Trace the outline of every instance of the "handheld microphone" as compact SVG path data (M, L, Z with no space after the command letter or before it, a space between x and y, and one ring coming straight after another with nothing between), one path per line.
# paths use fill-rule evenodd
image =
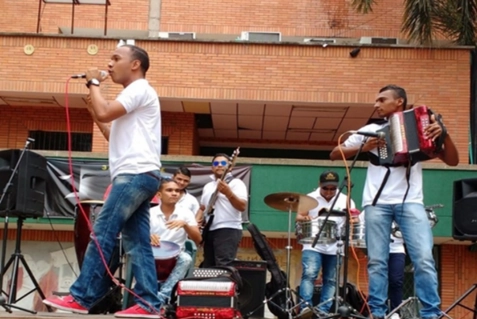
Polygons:
M82 73L84 74L80 74L72 75L71 78L73 79L86 78L86 74ZM101 70L100 73L101 77L106 77L108 74L108 72L103 70Z
M369 137L374 137L380 139L384 139L386 135L384 132L374 132L356 131L350 131L351 134L357 134Z

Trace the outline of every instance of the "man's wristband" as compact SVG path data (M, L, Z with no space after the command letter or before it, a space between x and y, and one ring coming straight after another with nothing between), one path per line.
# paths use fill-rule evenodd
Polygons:
M94 85L99 87L100 83L98 79L93 78L93 79L88 80L86 84L86 87L89 89L91 85Z

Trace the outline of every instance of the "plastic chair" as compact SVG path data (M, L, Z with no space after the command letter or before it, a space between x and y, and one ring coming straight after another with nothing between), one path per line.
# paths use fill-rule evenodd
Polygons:
M185 243L185 252L189 253L192 258L192 262L190 267L185 277L190 277L193 272L196 259L197 251L197 246L193 240L187 239ZM127 289L131 289L133 280L133 276L131 264L131 260L129 256L126 256L127 260L126 262L125 281L125 286ZM131 304L130 295L129 291L124 290L123 295L123 301L122 306L123 310L128 308Z

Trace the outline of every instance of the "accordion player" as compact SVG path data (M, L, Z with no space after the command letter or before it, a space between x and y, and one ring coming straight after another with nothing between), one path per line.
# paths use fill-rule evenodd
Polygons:
M425 136L425 128L431 124L430 117L434 114L437 121L441 122L440 115L433 113L431 109L426 106L419 106L411 109L400 112L394 113L388 118L388 124L377 132L385 132L385 145L378 148L378 157L379 165L386 165L395 166L411 164L412 165L418 162L428 160L437 157L442 148L443 140L440 139L433 141Z

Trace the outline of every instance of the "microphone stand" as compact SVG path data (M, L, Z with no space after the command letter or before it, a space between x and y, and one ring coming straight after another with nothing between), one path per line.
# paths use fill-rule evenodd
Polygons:
M349 210L349 206L345 210L345 243L344 248L343 281L343 293L342 297L343 303L346 303L347 277L348 268L348 264L349 234L350 225ZM331 206L326 214L323 224L326 224L333 211L333 209L336 204L340 194L345 186L347 187L348 181L348 176L345 176L336 194ZM336 316L346 317L353 315L359 318L362 317L358 314L354 314L354 311L344 311L346 307L339 307L338 304L339 304L338 300L335 300L335 310L338 315ZM362 151L363 146L367 142L367 138L364 138L349 168L350 175L356 163L358 157ZM314 249L319 239L321 234L324 227L321 227L315 237L313 241L312 246ZM351 193L351 189L348 188L347 196L349 197ZM338 291L339 289L339 281L337 281ZM334 318L335 316L331 316L330 318ZM354 186L351 184L351 188ZM337 261L339 263L339 257Z
M32 138L27 138L26 142L11 174L9 179L4 188L2 194L0 198L0 204L2 203L6 195L9 194L7 199L7 203L5 211L3 239L2 248L2 252L0 266L0 304L7 312L12 313L11 308L15 308L29 312L29 311L13 305L7 304L5 300L1 295L3 292L3 280L5 269L5 262L7 245L8 233L9 216L10 206L10 187L12 186L12 182L17 172L22 159L30 144L30 143L36 141Z

